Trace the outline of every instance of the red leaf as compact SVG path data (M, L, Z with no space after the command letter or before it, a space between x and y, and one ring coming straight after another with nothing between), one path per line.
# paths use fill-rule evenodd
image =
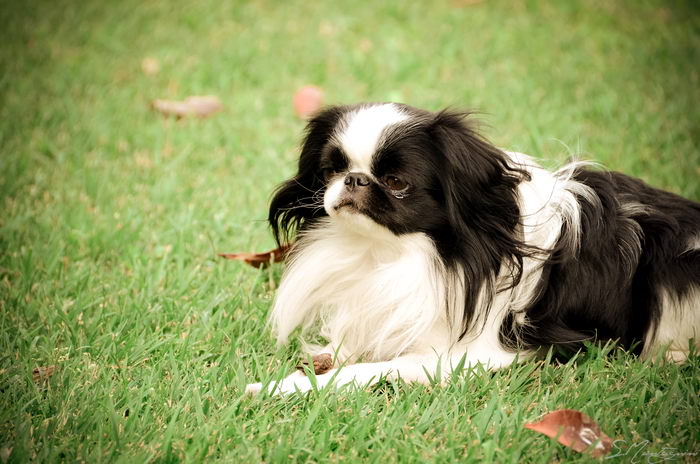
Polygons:
M527 423L524 427L546 435L552 438L557 438L560 443L579 452L584 452L592 446L591 452L593 457L599 457L608 454L611 449L613 440L603 432L598 424L589 417L579 411L568 409L563 409L546 414L539 422Z
M323 91L317 87L312 85L308 85L298 89L293 98L293 104L296 115L302 119L308 119L320 109L323 103Z
M243 252L237 253L220 253L217 255L225 259L226 259L243 261L252 266L258 268L266 267L271 263L284 261L285 257L289 250L289 246L283 246L276 249L260 253Z

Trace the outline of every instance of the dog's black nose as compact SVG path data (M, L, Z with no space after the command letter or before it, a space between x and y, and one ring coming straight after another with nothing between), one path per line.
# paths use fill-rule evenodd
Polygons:
M344 182L347 187L351 189L357 186L361 187L365 187L369 185L370 179L368 175L361 173L355 172L351 172L346 175Z

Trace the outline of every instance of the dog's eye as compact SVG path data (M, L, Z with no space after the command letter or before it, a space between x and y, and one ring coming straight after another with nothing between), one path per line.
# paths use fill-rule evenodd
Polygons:
M389 176L384 176L383 181L391 190L396 191L401 191L407 189L408 185L405 181L395 176Z
M336 174L339 172L336 169L332 168L323 168L321 172L324 180L327 181Z

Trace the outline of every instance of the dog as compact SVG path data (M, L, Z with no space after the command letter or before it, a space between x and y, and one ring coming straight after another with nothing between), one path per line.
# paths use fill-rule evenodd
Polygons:
M661 353L673 361L683 361L700 339L700 204L625 175L575 161L554 172L541 167L528 155L500 150L477 133L468 113L451 111L429 112L398 103L370 103L326 108L309 120L295 176L278 187L271 201L268 221L279 244L293 243L270 316L271 325L279 343L285 343L296 328L317 331L329 344L324 347L306 345L310 354L333 353L337 368L315 377L315 387L371 384L383 378L428 383L432 377L481 363L485 368L502 368L547 346L574 353L588 340L612 340L645 358ZM266 388L273 394L312 390L312 381L302 372L296 372L277 382L249 384L246 391L254 393Z

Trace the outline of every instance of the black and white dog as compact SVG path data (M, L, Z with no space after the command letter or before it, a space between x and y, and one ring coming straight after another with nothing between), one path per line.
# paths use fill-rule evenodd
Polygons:
M367 384L384 377L425 382L440 369L444 374L459 366L481 363L493 368L506 366L540 347L553 345L576 351L585 340L614 340L646 357L664 348L669 359L684 360L692 343L700 343L700 205L619 173L591 169L577 162L552 173L524 154L501 151L476 134L462 115L448 111L433 113L398 104L364 104L327 108L309 122L296 176L281 185L270 204L269 221L279 243L297 235L271 314L272 328L282 344L295 328L316 329L330 344L325 347L309 347L312 354L331 352L344 367L317 376L317 385ZM299 371L267 387L274 392L308 391L312 382ZM250 384L247 391L258 392L263 384Z

